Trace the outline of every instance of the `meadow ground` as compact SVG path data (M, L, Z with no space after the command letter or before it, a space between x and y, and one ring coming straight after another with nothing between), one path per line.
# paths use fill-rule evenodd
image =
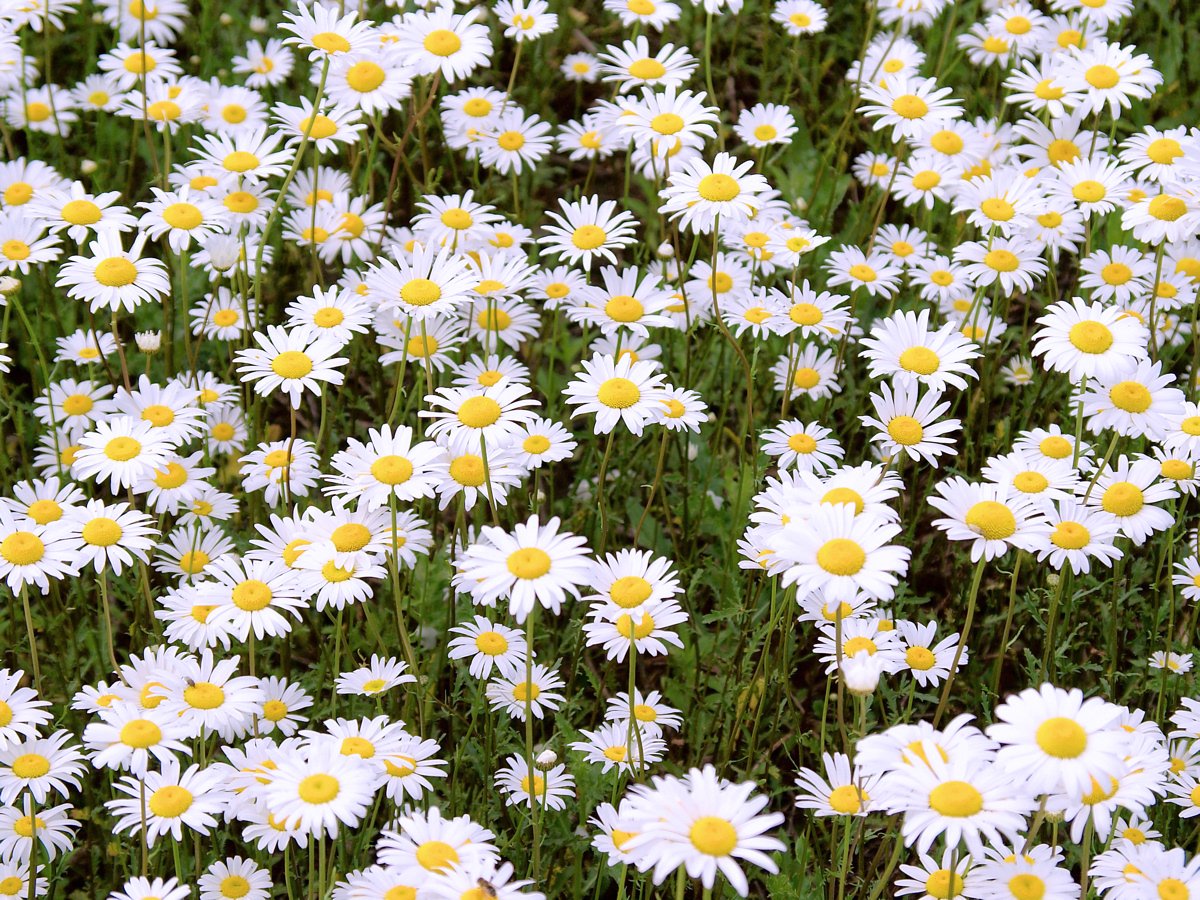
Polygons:
M1200 715L1192 670L1200 580L1200 303L1199 5L1155 0L833 2L742 0L252 3L227 8L210 0L0 0L0 846L0 896L131 900L721 897L1028 900L1200 899Z

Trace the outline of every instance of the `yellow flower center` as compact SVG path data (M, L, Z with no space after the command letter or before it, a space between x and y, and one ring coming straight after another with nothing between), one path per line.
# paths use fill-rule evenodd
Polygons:
M599 387L596 397L600 403L610 408L623 409L634 406L639 400L641 396L640 390L634 382L622 377L616 377L605 380Z
M1013 535L1017 527L1016 519L1010 509L1004 504L994 501L981 501L972 505L964 518L968 527L988 540L1003 540Z
M983 798L980 792L972 785L966 781L951 780L938 785L930 792L929 801L930 808L942 816L954 818L965 818L978 814L983 808Z
M1187 211L1186 203L1182 199L1166 194L1161 194L1149 201L1148 211L1152 216L1162 221L1175 221L1182 217Z
M877 274L871 266L863 263L859 263L851 266L848 271L849 276L856 280L867 283L874 282L877 278Z
M932 651L925 647L914 646L908 648L905 654L906 662L911 669L921 671L926 671L930 669L935 665L936 659Z
M755 139L761 142L768 142L778 138L778 131L774 125L767 123L756 126L753 132Z
M220 686L210 682L197 682L184 689L184 698L190 707L197 709L206 710L219 708L225 701L225 693Z
M247 579L234 587L231 593L232 602L241 610L249 612L259 611L270 605L273 595L271 588L265 583L256 579Z
M146 749L159 743L162 738L162 731L157 724L147 719L133 719L122 726L118 736L122 744L135 749Z
M940 364L940 360L937 354L925 347L919 346L908 348L899 355L900 366L907 371L921 375L929 375L938 370Z
M322 773L307 776L300 782L297 792L301 800L308 804L319 805L330 803L340 794L340 783L334 776Z
M436 29L427 35L423 43L424 49L435 56L448 57L459 51L462 46L462 40L456 33L447 29Z
M920 443L923 438L923 427L915 418L902 414L891 419L887 426L888 435L897 443L904 446L913 446Z
M654 618L647 613L643 613L639 621L635 624L631 614L620 614L614 624L617 631L620 635L632 641L644 639L652 634L655 628Z
M603 245L607 238L606 232L601 228L595 225L584 225L574 230L571 240L573 244L581 250L593 250Z
M1144 507L1144 495L1140 488L1128 481L1113 483L1105 492L1102 499L1102 508L1114 515L1122 518L1135 515Z
M901 117L909 120L921 118L927 114L929 110L927 103L919 97L913 94L906 94L898 97L892 102L892 110Z
M810 454L816 449L817 445L816 440L807 434L801 432L789 436L787 443L788 448L797 454Z
M90 545L103 547L112 546L120 540L124 529L114 520L107 517L96 517L87 522L82 529L81 535L83 540Z
M376 89L384 82L386 75L384 69L372 61L365 60L355 63L346 73L346 83L352 89L361 93L368 93Z
M1040 749L1048 755L1057 759L1072 759L1081 756L1087 748L1088 740L1085 730L1075 721L1066 717L1052 717L1047 719L1038 726L1035 733L1035 740Z
M137 267L130 261L122 257L109 257L98 263L94 271L94 276L101 285L108 287L122 287L133 283L138 275Z
M859 493L848 487L838 487L825 492L819 503L836 505L841 504L848 504L854 506L856 515L861 513L864 509L865 501Z
M102 212L99 206L92 201L79 199L70 201L64 205L60 213L62 219L74 225L91 225L101 220Z
M1068 333L1069 341L1075 348L1084 353L1095 354L1102 354L1110 348L1114 340L1111 330L1101 322L1086 320L1073 325Z
M502 409L496 401L490 398L480 396L470 398L463 402L458 411L457 417L462 425L469 428L482 429L497 422L502 414Z
M1015 488L1023 493L1032 494L1037 494L1046 490L1049 485L1048 479L1041 473L1034 471L1024 471L1016 475L1013 479L1013 484Z
M390 485L406 483L413 474L413 467L410 461L403 457L396 455L384 455L371 464L370 471L373 477L383 484Z
M994 221L1006 222L1012 219L1015 214L1015 209L1009 201L1001 197L994 197L984 200L980 205L980 209L986 217Z
M1089 67L1084 73L1084 77L1088 84L1097 89L1104 90L1113 88L1120 80L1120 74L1116 69L1107 65L1101 64Z
M26 780L39 778L47 774L50 770L50 762L46 757L35 753L29 753L17 757L11 764L11 770L15 777Z
M634 297L627 295L618 295L613 297L606 303L605 312L613 321L625 323L638 321L644 314L644 308L642 303Z
M816 559L817 563L824 571L837 576L853 576L861 570L866 560L866 553L857 542L846 538L835 538L825 542L818 550Z
M428 306L441 298L442 294L440 286L431 280L424 278L416 278L410 280L403 285L400 291L400 297L404 302L414 306Z
M302 379L313 371L313 360L305 352L288 350L278 354L271 362L271 369L279 377L285 379Z
M45 525L63 518L63 511L61 506L57 501L50 499L43 499L32 502L26 509L26 515L39 525Z
M486 473L481 457L477 455L465 454L452 460L449 467L449 473L456 482L467 487L478 487L484 484Z
M649 81L661 78L666 74L665 66L657 60L652 58L643 58L630 64L627 71L629 75L636 79Z
M694 848L701 853L709 856L720 857L728 856L737 846L738 836L736 829L727 819L715 816L707 816L696 819L689 831L689 838Z
M535 580L547 574L551 570L552 559L544 550L534 547L520 549L510 554L507 560L507 567L510 573L518 579L527 580Z
M937 900L953 900L961 895L964 884L962 877L948 869L939 869L929 875L925 885L926 893Z
M740 194L741 190L737 181L729 175L714 173L703 177L698 184L697 191L703 199L712 202L728 202L733 200Z
M1109 392L1110 401L1118 408L1124 411L1137 414L1145 412L1152 405L1152 396L1149 390L1139 382L1131 381L1123 381L1112 387Z

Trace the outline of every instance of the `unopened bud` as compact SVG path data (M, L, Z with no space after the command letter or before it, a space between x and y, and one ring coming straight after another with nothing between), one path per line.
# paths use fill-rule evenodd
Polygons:
M157 331L135 332L135 342L140 351L147 354L153 354L158 352L161 346L162 335Z
M7 297L12 296L20 290L22 282L19 279L12 276L0 276L0 295Z
M83 159L80 163L80 172L84 175L91 175L97 171L99 167L97 162L91 159Z
M535 759L535 767L542 771L547 771L554 767L558 761L557 755L553 750L547 749L541 752Z
M664 242L658 246L656 252L657 256L662 259L670 259L674 257L674 248L672 244L668 242Z

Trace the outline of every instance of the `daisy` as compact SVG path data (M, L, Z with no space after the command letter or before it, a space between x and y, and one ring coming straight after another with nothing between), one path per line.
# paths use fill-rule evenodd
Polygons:
M358 756L344 756L336 747L323 742L309 744L303 753L290 754L283 757L265 790L265 801L278 818L299 824L298 828L315 836L336 837L341 825L354 829L367 814L377 782L373 768Z
M935 485L938 496L929 497L929 504L947 516L933 521L934 526L945 532L950 540L972 541L971 560L976 563L981 559L992 560L1005 554L1013 546L1030 551L1039 544L1038 535L1041 519L1037 508L1029 498L1005 485L985 484L971 484L958 476Z
M1132 201L1122 214L1121 225L1123 230L1131 232L1135 239L1151 244L1178 243L1195 234L1200 223L1200 195L1186 182L1173 182L1166 189Z
M871 438L871 443L878 443L884 452L909 455L914 460L920 459L937 468L939 455L956 453L951 435L960 429L960 422L956 419L939 420L950 408L950 402L941 402L942 393L934 389L921 396L916 382L897 382L894 388L885 383L880 386L878 394L873 393L869 396L876 416L859 416L861 423L879 429Z
M555 224L546 227L546 235L538 240L561 258L570 264L580 263L585 271L590 270L593 259L602 258L615 263L616 257L613 251L627 246L634 241L635 232L633 215L627 211L616 212L616 202L611 200L602 203L598 197L592 196L573 203L560 198L561 214L551 211L546 214Z
M487 26L476 21L482 13L482 9L473 9L460 16L448 8L439 8L427 13L420 12L407 16L398 32L396 50L408 63L417 75L428 75L439 71L447 83L461 81L491 58L493 51Z
M147 845L152 847L160 837L169 835L177 842L183 840L184 827L198 835L206 835L216 826L229 797L220 786L220 775L214 768L202 769L195 763L182 772L178 760L172 757L163 761L160 771L149 771L139 777L126 777L115 783L115 789L131 799L118 798L105 803L105 808L117 819L112 828L115 834L139 833L144 826Z
M966 212L970 223L985 231L996 228L1002 236L1010 237L1017 231L1027 228L1032 218L1042 212L1045 202L1036 180L1028 178L1018 169L1005 169L965 181L958 189L953 213Z
M842 334L851 321L851 317L845 305L845 299L838 295L812 289L806 278L799 286L792 284L788 294L776 288L769 289L774 310L770 322L773 332L789 336L794 333L803 338L815 337L824 340L829 340Z
M499 116L489 132L482 138L479 156L481 164L502 174L519 174L527 168L533 168L548 154L552 146L551 125L536 115L526 116L521 109L514 107Z
M335 9L319 3L309 5L301 5L296 12L285 11L285 22L278 27L294 36L285 39L284 43L299 47L307 52L311 62L319 64L322 60L339 55L368 49L371 45L371 23L357 21L357 13L351 12L343 15Z
M417 736L402 734L390 752L383 757L384 782L383 787L384 793L395 802L400 803L407 797L417 801L433 790L433 783L428 779L448 777L444 769L448 764L445 760L435 758L441 749L435 740L423 740Z
M1122 193L1128 190L1130 170L1111 157L1099 154L1087 159L1081 158L1060 163L1057 169L1057 178L1047 179L1046 188L1049 195L1073 203L1085 217L1107 214L1117 207Z
M273 120L280 126L279 132L286 136L288 147L311 143L319 154L337 154L343 145L356 143L367 125L360 121L363 112L356 106L326 106L316 110L309 98L301 97L299 107L278 103L272 107Z
M1188 135L1183 127L1162 131L1149 125L1121 143L1120 159L1126 164L1138 171L1140 176L1164 184L1175 181L1181 174L1176 162L1186 155L1181 143Z
M1145 436L1157 442L1164 439L1169 418L1179 415L1184 409L1185 396L1181 390L1172 386L1175 380L1173 375L1162 372L1162 363L1143 360L1130 362L1110 375L1096 378L1078 400L1082 405L1089 429L1096 434L1110 428L1118 434L1128 436Z
M52 793L65 797L80 787L79 778L85 767L81 761L83 757L75 745L66 746L73 736L70 732L58 731L46 738L39 737L12 744L0 753L0 803L13 804L23 792L27 791L38 804L43 804Z
M795 121L788 107L776 104L759 103L740 114L734 130L741 140L749 146L757 148L790 143L796 131Z
M370 428L366 444L350 436L346 449L335 453L330 464L336 475L327 476L324 492L327 496L358 500L370 511L385 506L394 500L404 502L433 496L444 451L433 442L427 441L414 442L414 432L406 426L392 427L386 424L378 429Z
M124 309L129 312L145 302L158 302L171 289L165 265L156 259L142 257L142 250L149 236L143 233L137 236L128 250L123 249L119 232L103 231L88 246L89 256L74 256L61 267L55 282L57 286L67 288L68 296L88 302L93 313L105 307L114 312Z
M823 267L829 274L827 284L832 287L844 284L849 285L852 291L863 287L871 296L892 297L899 288L902 270L899 266L892 264L888 257L880 253L866 253L856 247L845 245L829 255Z
M450 659L460 659L470 657L469 672L474 678L485 679L490 677L493 666L498 666L502 671L515 672L525 665L526 644L523 632L491 621L485 617L476 615L473 621L451 628L450 633L458 635L450 641L448 655Z
M401 106L411 93L412 73L404 58L394 45L388 44L375 49L332 57L327 84L328 95L336 105L356 107L369 116L386 113Z
M1056 459L1025 451L1014 451L1003 456L990 458L981 471L982 478L986 481L1006 487L1033 501L1043 509L1052 501L1064 500L1073 497L1079 480L1078 473L1070 462L1070 453L1066 459Z
M1084 499L1085 505L1100 509L1114 517L1122 534L1139 546L1155 533L1170 528L1174 521L1174 515L1157 505L1178 496L1178 492L1173 485L1159 480L1161 466L1152 458L1143 458L1132 461L1127 456L1119 456L1107 470L1098 472Z
M120 489L133 488L156 471L165 468L175 448L175 442L160 432L153 423L124 416L116 416L99 424L80 439L80 447L73 465L73 471L79 477L109 482L110 490L115 493Z
M1032 242L1019 238L1010 239L998 236L987 242L966 242L955 248L954 261L963 265L962 274L981 288L998 282L1005 295L1032 291L1033 287L1047 274L1048 266L1040 258L1041 248Z
M270 734L277 730L286 737L290 737L303 725L307 723L307 717L303 711L313 706L313 699L299 685L287 682L284 678L270 676L260 679L262 699L257 725L260 734Z
M246 55L234 55L231 60L231 68L234 73L244 76L247 87L254 89L278 85L287 79L292 71L294 63L293 52L280 40L271 38L265 44L254 40L247 41L245 45Z
M1040 688L1028 688L1017 695L1009 696L995 711L996 723L987 728L988 736L1002 745L996 756L997 766L1026 785L1029 792L1044 793L1059 791L1081 794L1091 789L1092 782L1104 783L1122 774L1121 759L1127 740L1126 733L1115 726L1119 708L1097 697L1085 700L1080 690L1067 691L1044 683Z
M279 636L292 630L289 617L299 618L299 611L305 604L299 599L295 573L282 561L239 560L230 555L213 562L212 582L205 582L205 591L211 591L214 623L228 622L237 638L245 642L252 630L256 639L261 640L266 636Z
M193 196L188 186L177 191L169 192L151 188L155 200L139 204L148 211L138 221L139 228L148 234L152 240L158 240L165 235L167 243L175 253L182 253L190 248L192 241L203 242L209 235L226 230L226 208L217 201L201 195Z
M936 622L929 622L922 625L908 621L899 621L897 627L900 645L903 650L905 666L921 687L935 686L947 678L951 669L956 669L966 665L969 659L969 651L964 647L960 650L959 646L961 639L959 633L951 634L935 644L936 632Z
M645 733L661 734L664 729L679 730L683 721L679 710L664 703L658 691L651 691L645 695L635 688L632 703L627 692L621 692L609 698L605 717L607 721L619 723L627 729L631 715L636 720L637 726Z
M519 463L531 471L547 464L571 458L574 454L577 443L571 432L558 422L543 418L535 418L522 426L511 449L517 457Z
M860 592L881 600L890 599L901 574L907 571L910 553L906 548L887 544L900 532L900 527L869 513L857 517L852 505L820 506L807 521L804 528L788 528L780 537L779 556L791 563L784 573L784 584L798 584L798 592L821 589L830 600L851 600Z
M406 664L393 658L385 658L372 653L368 666L340 674L336 681L336 693L341 694L371 696L378 695L400 684L416 682L416 677L405 673Z
M516 440L522 426L534 418L536 401L527 396L531 390L522 383L511 383L478 389L446 387L424 397L426 404L439 409L419 411L421 417L433 420L428 434L434 438L444 435L447 441L462 449L473 448L481 443L490 448L508 447Z
M1145 328L1133 318L1125 316L1116 308L1100 303L1087 303L1078 297L1070 301L1061 301L1051 306L1036 322L1041 327L1033 333L1033 355L1045 357L1045 365L1052 370L1066 373L1073 380L1096 376L1111 377L1126 369L1129 364L1145 358L1147 338Z
M974 883L970 879L974 862L973 857L961 853L957 847L944 849L940 861L925 854L919 854L920 865L900 865L900 873L909 877L896 879L896 897L918 894L931 899L944 897L951 898L965 895Z
M920 853L925 853L937 837L944 835L949 848L964 843L973 858L982 855L985 840L993 844L1016 841L1025 826L1025 817L1037 806L1032 796L1013 788L1012 776L998 765L979 761L943 761L931 741L923 743L924 766L910 766L888 784L893 790L885 802L889 812L904 814L902 833L906 845L915 845Z
M125 882L120 891L113 891L108 900L188 900L191 896L191 886L178 883L175 877L164 879L156 877L152 880L146 877L132 877Z
M103 230L127 231L134 227L137 219L129 213L128 208L115 203L120 197L120 191L93 194L87 191L81 182L75 181L65 190L49 190L36 196L25 208L29 216L39 218L53 235L64 230L78 244L83 242L90 233L97 233Z
M245 900L269 900L273 882L269 871L259 867L255 861L238 856L233 856L213 862L197 880L200 900L231 900L236 897Z
M610 434L620 421L636 435L641 435L647 423L652 420L658 404L666 399L665 377L655 372L655 364L645 360L636 362L625 356L615 361L611 355L594 354L590 360L582 361L583 372L569 382L564 392L568 404L573 407L573 416L589 413L596 413L595 434Z
M588 614L591 619L583 628L588 646L601 645L609 659L621 663L629 652L651 656L665 655L669 652L667 644L682 648L683 642L670 628L688 621L689 617L674 600L649 599L635 608L627 610L604 602L593 604Z
M69 362L79 365L92 365L116 352L117 346L116 340L111 334L105 333L88 332L78 330L65 336L56 338L58 351L55 357L55 362Z
M772 20L781 24L789 35L796 37L824 32L827 22L827 10L812 0L777 0L773 7L771 16Z
M709 764L702 769L693 769L682 779L670 777L653 777L651 789L632 797L631 817L643 825L625 846L638 856L637 865L643 871L653 870L653 882L660 885L670 873L682 865L691 877L698 878L707 890L712 890L719 870L739 895L746 896L750 887L738 860L743 860L773 873L778 869L768 853L785 850L782 842L765 834L783 822L781 813L761 813L769 798L755 795L753 783L734 784L718 777L714 768Z
M366 278L369 294L384 310L395 310L419 320L446 314L458 306L470 301L476 283L466 259L452 254L448 246L441 249L418 247L410 255L398 250L393 251L397 264L386 258L369 271Z
M1065 89L1082 93L1083 97L1078 108L1087 113L1099 112L1107 106L1114 120L1131 106L1131 99L1147 99L1163 81L1161 73L1155 69L1149 56L1136 53L1136 47L1097 41L1083 49L1073 48L1069 56L1063 63L1061 78Z
M947 160L933 155L915 155L900 164L891 188L893 195L907 206L921 205L931 210L936 202L946 202L950 197L950 190L957 175L954 164Z
M526 523L517 525L512 534L488 525L481 529L481 540L469 546L458 563L463 578L475 583L471 593L476 603L492 607L501 596L508 598L510 613L522 624L537 604L557 614L568 594L577 598L590 570L586 540L568 532L559 532L560 519L552 518L543 526L535 514Z
M281 147L283 135L269 132L268 127L264 125L256 128L240 130L228 135L211 135L198 138L195 149L197 160L212 177L223 181L235 176L239 189L250 189L246 182L256 182L283 176L293 158L292 151ZM238 212L227 196L224 205L231 212ZM244 213L250 210L239 210Z
M698 66L697 60L684 48L668 43L662 45L656 53L651 53L649 43L645 36L639 36L632 40L627 40L619 47L611 45L598 55L598 69L605 82L616 82L621 93L644 87L680 87L687 81Z
M188 729L173 716L169 717L156 710L143 709L132 703L115 702L98 713L98 720L87 725L81 738L91 753L91 761L97 766L132 772L136 776L146 776L152 757L162 767L176 761L175 753L190 755L190 749L182 742L187 739Z
M711 165L700 159L691 160L669 173L666 187L659 192L663 200L660 211L679 221L684 228L703 233L711 233L715 221L738 222L753 216L761 203L762 196L769 188L764 176L750 173L753 161L738 162L729 153L718 153Z
M784 355L772 366L775 390L781 393L786 391L791 399L803 397L813 400L825 398L842 390L835 373L836 356L833 350L822 350L815 343L806 345L791 357Z
M568 773L565 765L560 764L545 770L539 768L531 777L527 760L515 755L509 755L505 764L496 774L495 782L500 791L507 796L506 805L522 804L532 808L534 796L545 809L562 810L566 808L566 799L575 797L573 776Z
M492 709L505 711L510 717L523 721L527 719L527 712L537 719L542 719L548 711L553 712L566 700L557 690L565 685L555 670L538 663L531 663L527 657L525 669L518 667L508 671L501 667L495 678L488 682L485 693Z
M133 509L126 503L105 504L102 500L91 500L71 509L64 520L70 532L70 537L77 564L81 567L91 566L100 573L110 566L115 575L120 575L124 566L132 567L135 559L146 564L157 535L150 516Z
M930 310L924 309L918 313L900 312L873 325L870 336L861 342L865 349L862 355L872 363L869 373L873 378L888 374L897 380L912 379L936 390L944 390L949 385L962 390L967 388L967 378L977 377L969 362L980 355L976 346L957 332L951 323L934 332L929 331Z
M446 509L456 497L461 496L466 509L470 511L481 496L499 506L506 505L509 489L521 484L528 472L518 461L516 452L507 447L489 449L486 466L481 454L460 449L447 449L445 469L438 469L440 478L436 488L439 498L439 509Z
M850 758L842 753L824 753L822 757L824 765L825 775L804 767L799 768L795 782L800 791L795 801L798 808L813 810L816 816L865 816L879 803L872 795L879 781L878 777L865 777L856 770L852 771Z
M863 83L862 96L866 102L857 110L873 120L876 132L891 127L893 141L914 137L960 117L962 113L961 101L949 97L951 89L938 86L936 79L931 78L919 79L899 74L886 79L882 84Z
M674 293L663 288L658 276L651 273L640 279L640 271L634 268L619 269L606 265L601 271L603 286L584 286L579 293L580 305L569 308L566 313L574 321L599 326L604 335L628 334L647 339L650 327L671 327L673 323L665 312L674 302Z
M322 382L341 385L345 376L336 369L349 361L336 355L343 349L340 344L327 336L313 337L306 332L299 330L288 331L280 326L269 325L265 334L255 331L254 338L260 347L237 351L236 358L243 381L253 382L257 394L268 397L277 389L289 395L293 408L299 408L302 394L307 389L320 396Z

